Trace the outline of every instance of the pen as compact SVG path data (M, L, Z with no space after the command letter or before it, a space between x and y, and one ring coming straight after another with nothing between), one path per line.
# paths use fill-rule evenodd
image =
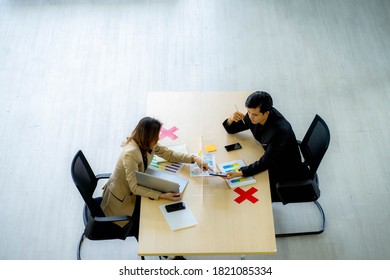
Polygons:
M239 111L238 107L235 105L234 105L237 111ZM242 121L245 125L246 124L243 118Z

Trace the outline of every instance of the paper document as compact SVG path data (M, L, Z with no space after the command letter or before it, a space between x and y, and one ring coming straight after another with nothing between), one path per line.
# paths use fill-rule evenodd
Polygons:
M210 176L209 172L208 171L204 171L195 163L190 165L190 176L193 177ZM202 156L203 161L205 161L212 170L215 170L216 168L216 164L215 153L204 153Z
M155 154L148 168L161 171L168 173L175 174L179 174L184 165L184 163L174 162L169 162L162 158L157 156ZM184 143L183 145L169 146L168 148L176 152L187 153L186 145Z
M164 207L168 205L178 203L176 202L160 205L160 209L164 216L171 230L174 231L194 226L198 224L198 222L190 209L187 204L183 201L184 205L185 205L185 209L178 210L173 212L167 212L166 207Z
M218 167L221 172L226 172L224 173L233 172L238 172L240 168L241 167L245 166L245 164L243 160L236 160L232 161L218 164ZM256 180L251 176L247 177L238 177L230 180L226 180L230 188L234 188L243 186L256 183Z

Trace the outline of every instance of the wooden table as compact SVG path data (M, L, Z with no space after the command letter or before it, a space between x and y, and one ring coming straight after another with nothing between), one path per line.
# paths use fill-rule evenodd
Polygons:
M245 191L254 186L258 191L252 195L259 200L255 203L248 200L238 203L234 200L240 196L234 190L230 189L224 179L217 177L190 177L190 168L187 163L179 175L189 177L189 182L185 190L183 199L198 221L196 226L176 231L171 231L158 206L170 202L166 200L155 201L142 197L138 254L143 256L154 255L181 255L236 254L276 254L276 244L272 209L268 175L268 171L255 175L256 183L251 185L240 187ZM221 124L226 118L236 110L235 105L239 108L241 112L246 112L244 104L246 98L251 92L153 92L148 95L147 106L147 114L156 118L163 122L164 129L178 128L160 141L163 145L174 145L185 144L189 153L198 154L208 144L213 144L217 147L216 162L220 163L240 159L244 160L247 165L260 158L264 151L249 131L233 135L228 135ZM225 152L224 145L240 142L243 149L231 152Z

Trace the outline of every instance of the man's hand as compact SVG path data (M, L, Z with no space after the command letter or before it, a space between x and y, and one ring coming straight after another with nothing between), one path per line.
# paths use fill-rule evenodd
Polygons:
M228 119L228 123L229 125L233 122L238 122L243 120L245 116L244 114L238 111L234 112Z
M240 171L236 172L228 172L227 175L226 179L229 180L230 180L237 177L242 177L243 175L244 174Z

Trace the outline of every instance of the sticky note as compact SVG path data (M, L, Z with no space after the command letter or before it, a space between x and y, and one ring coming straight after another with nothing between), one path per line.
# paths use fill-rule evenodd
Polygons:
M205 150L208 152L216 152L217 150L216 146L214 144L210 144L205 146Z

